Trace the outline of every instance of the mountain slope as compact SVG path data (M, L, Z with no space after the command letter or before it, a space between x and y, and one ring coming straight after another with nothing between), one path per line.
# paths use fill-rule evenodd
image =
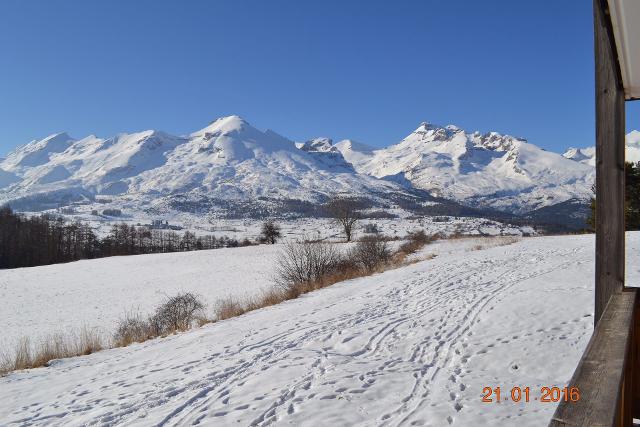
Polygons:
M436 195L456 200L472 206L481 206L515 212L526 212L574 199L588 199L594 176L592 169L584 165L569 161L558 154L545 151L519 138L492 132L484 134L467 132L453 125L445 127L424 123L399 143L383 149L372 151L360 151L352 145L345 144L338 147L346 158L355 159L354 165L358 171L380 178L391 178L397 181L408 180L414 187L426 190Z
M592 166L595 166L595 146L583 148L570 148L562 155L566 158L569 159ZM627 134L625 138L626 145L625 150L625 156L627 161L632 162L640 162L640 131L635 130Z

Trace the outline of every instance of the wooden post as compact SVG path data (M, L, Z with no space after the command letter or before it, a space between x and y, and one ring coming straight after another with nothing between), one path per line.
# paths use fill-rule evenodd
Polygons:
M624 233L624 192L625 98L612 28L606 0L594 0L595 75L596 101L596 220L595 311L594 322L597 324L612 294L621 290L624 285L625 246Z

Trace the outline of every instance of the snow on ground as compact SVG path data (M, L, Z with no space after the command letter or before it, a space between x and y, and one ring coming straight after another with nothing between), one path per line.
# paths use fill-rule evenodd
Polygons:
M103 424L108 425L322 425L534 426L545 425L555 408L553 403L480 403L483 386L510 388L515 385L531 387L533 397L539 394L539 386L561 386L569 379L591 334L593 319L593 235L528 238L508 246L469 251L443 250L436 258L366 278L345 282L285 303L174 336L76 358L55 361L50 367L14 373L0 380L0 419L7 425ZM628 281L638 284L640 233L629 233Z
M4 270L0 275L0 317L6 326L0 339L0 349L9 348L20 338L27 336L34 342L40 338L58 332L76 332L85 326L91 328L97 327L106 333L114 332L117 321L129 312L138 312L144 315L152 313L155 307L168 296L172 296L182 291L189 291L200 295L205 302L212 304L219 298L230 296L239 297L254 295L273 285L272 281L274 260L279 248L270 244L247 247L176 253L114 257L45 266Z
M0 353L11 353L16 343L23 337L29 337L33 344L55 333L77 334L84 328L96 329L103 335L109 336L116 328L117 322L129 313L150 314L167 297L185 291L197 293L208 307L208 313L211 317L216 301L229 296L240 298L255 296L274 285L274 267L281 245L259 245L247 247L176 253L113 257L44 266L3 270L0 279L0 318L5 319L6 331L0 337ZM463 252L478 244L477 238L437 241L410 257L417 259L442 253ZM389 247L395 251L403 241L389 241ZM298 232L302 232L306 229L302 223Z

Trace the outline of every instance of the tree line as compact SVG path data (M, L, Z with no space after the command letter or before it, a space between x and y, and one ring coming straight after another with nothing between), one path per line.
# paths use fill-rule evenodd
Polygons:
M78 221L67 223L63 218L47 214L29 217L13 212L10 207L0 207L0 269L35 266L120 255L131 255L199 250L243 246L252 244L246 238L243 242L225 236L217 238L213 235L197 236L188 230L181 234L171 231L149 229L145 227L138 227L124 223L114 224L108 234L101 238L97 236L88 224Z
M29 217L12 211L9 206L0 207L0 269L36 266L103 257L188 251L228 247L247 246L253 243L247 239L240 241L225 236L217 238L213 235L197 236L188 230L181 234L171 231L136 226L125 223L114 224L108 234L103 237L97 236L89 225L80 221L66 222L62 217L49 214ZM362 202L355 198L337 197L330 200L324 208L342 229L348 243L352 240L356 222L361 218ZM266 220L262 225L261 233L256 242L275 244L282 236L281 227L272 220Z

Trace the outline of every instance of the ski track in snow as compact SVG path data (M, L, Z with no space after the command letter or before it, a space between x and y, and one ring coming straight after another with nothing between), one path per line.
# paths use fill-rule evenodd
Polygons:
M0 381L0 424L135 425L383 425L387 426L506 425L542 425L550 418L554 406L504 404L495 406L479 403L482 386L500 386L482 366L489 358L502 358L492 352L498 347L528 342L544 356L558 352L554 345L570 345L572 349L553 385L560 385L569 378L591 333L591 283L553 284L556 279L579 271L589 278L592 256L592 237L574 237L530 239L513 245L441 257L389 272L340 284L286 303L178 335L83 357L54 362L51 367L9 375ZM492 313L505 308L505 299L529 290L533 283L539 287L537 295L567 292L587 305L564 310L556 306L556 318L503 329L505 336L491 342L484 337L491 331L501 332ZM505 373L505 383L518 376L511 370ZM506 364L509 360L494 360L492 364ZM542 301L525 302L533 308ZM570 325L560 332L557 324Z

